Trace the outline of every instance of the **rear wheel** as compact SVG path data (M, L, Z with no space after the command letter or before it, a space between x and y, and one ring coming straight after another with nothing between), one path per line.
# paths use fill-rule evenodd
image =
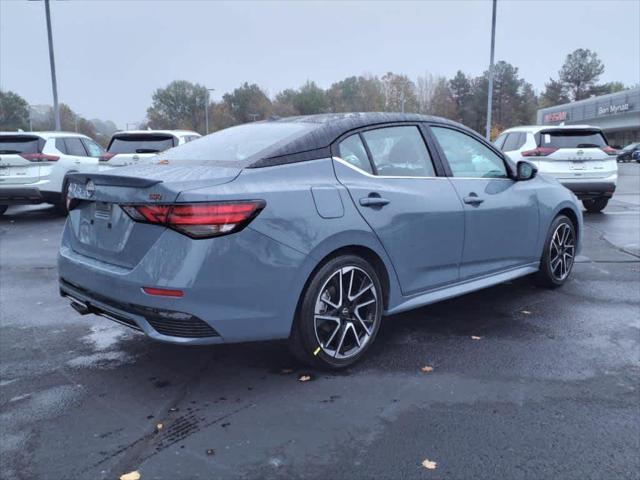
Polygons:
M345 368L360 359L371 346L379 330L383 308L383 294L381 284L376 271L370 264L360 257L353 255L342 255L328 261L314 273L302 296L289 341L292 353L300 360L309 365L333 369Z
M56 203L56 208L61 214L66 215L68 214L67 202L69 187L69 183L66 177L63 183L59 200L57 204Z
M602 211L607 205L609 200L608 198L597 198L595 199L586 199L582 201L584 207L588 212L593 213L598 213Z
M564 215L559 215L552 223L545 242L545 246L540 264L540 268L536 276L536 281L539 285L551 288L556 288L564 284L568 278L572 270L574 264L576 252L576 234L574 225L568 217Z
M8 208L8 205L0 205L0 216L1 216L5 213Z

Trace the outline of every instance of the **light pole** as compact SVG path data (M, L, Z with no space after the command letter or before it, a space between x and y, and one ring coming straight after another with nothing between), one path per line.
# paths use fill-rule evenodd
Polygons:
M204 134L209 134L209 113L208 111L210 103L210 93L208 92L215 91L215 89L211 88L207 88L206 102L205 109L205 127L206 133Z
M53 105L55 126L55 130L61 130L60 113L58 101L57 86L54 54L53 47L52 32L49 0L45 0L46 25L47 23L48 42L49 54L51 71L51 75L53 94Z
M497 0L493 0L491 42L490 62L489 73L488 91L487 112L486 135L487 140L490 142L492 118L492 108L493 86L494 64L495 38L496 12Z

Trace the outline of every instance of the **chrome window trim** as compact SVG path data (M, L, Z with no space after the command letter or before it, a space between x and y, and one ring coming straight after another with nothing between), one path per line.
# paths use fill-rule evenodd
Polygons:
M458 179L469 180L498 180L515 181L511 178L494 177L472 177L440 176L393 176L373 175L357 167L337 156L331 156L332 160L336 161L353 170L367 177L374 178L399 179L447 179L454 180Z

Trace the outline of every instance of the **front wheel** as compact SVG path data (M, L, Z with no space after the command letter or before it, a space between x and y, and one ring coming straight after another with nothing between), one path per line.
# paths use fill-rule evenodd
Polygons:
M597 198L595 199L586 199L582 201L584 207L588 212L593 213L598 213L602 211L606 207L608 203L609 198Z
M372 344L379 330L383 309L383 291L376 270L362 258L354 255L342 255L328 261L314 273L302 296L289 341L292 353L304 363L314 366L333 369L340 369L350 366L363 356Z
M554 219L551 225L545 242L545 246L540 264L540 268L536 276L536 281L539 285L551 288L556 288L563 285L567 280L572 270L574 264L576 252L576 233L574 225L568 217L564 215L560 215Z

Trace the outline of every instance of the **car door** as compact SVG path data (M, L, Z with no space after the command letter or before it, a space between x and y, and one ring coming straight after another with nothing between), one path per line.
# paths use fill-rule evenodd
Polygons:
M513 179L503 158L498 151L469 133L453 127L432 125L430 129L438 144L438 151L449 170L450 180L464 205L465 219L465 236L460 275L462 280L506 270L540 260L537 249L539 214L535 184L531 182L518 182Z
M356 207L377 236L392 261L404 295L409 295L456 282L463 244L464 215L462 205L449 181L443 176L444 172L439 165L435 165L424 140L421 127L417 125L395 125L358 132L341 139L333 148L335 171L338 179L348 190Z

